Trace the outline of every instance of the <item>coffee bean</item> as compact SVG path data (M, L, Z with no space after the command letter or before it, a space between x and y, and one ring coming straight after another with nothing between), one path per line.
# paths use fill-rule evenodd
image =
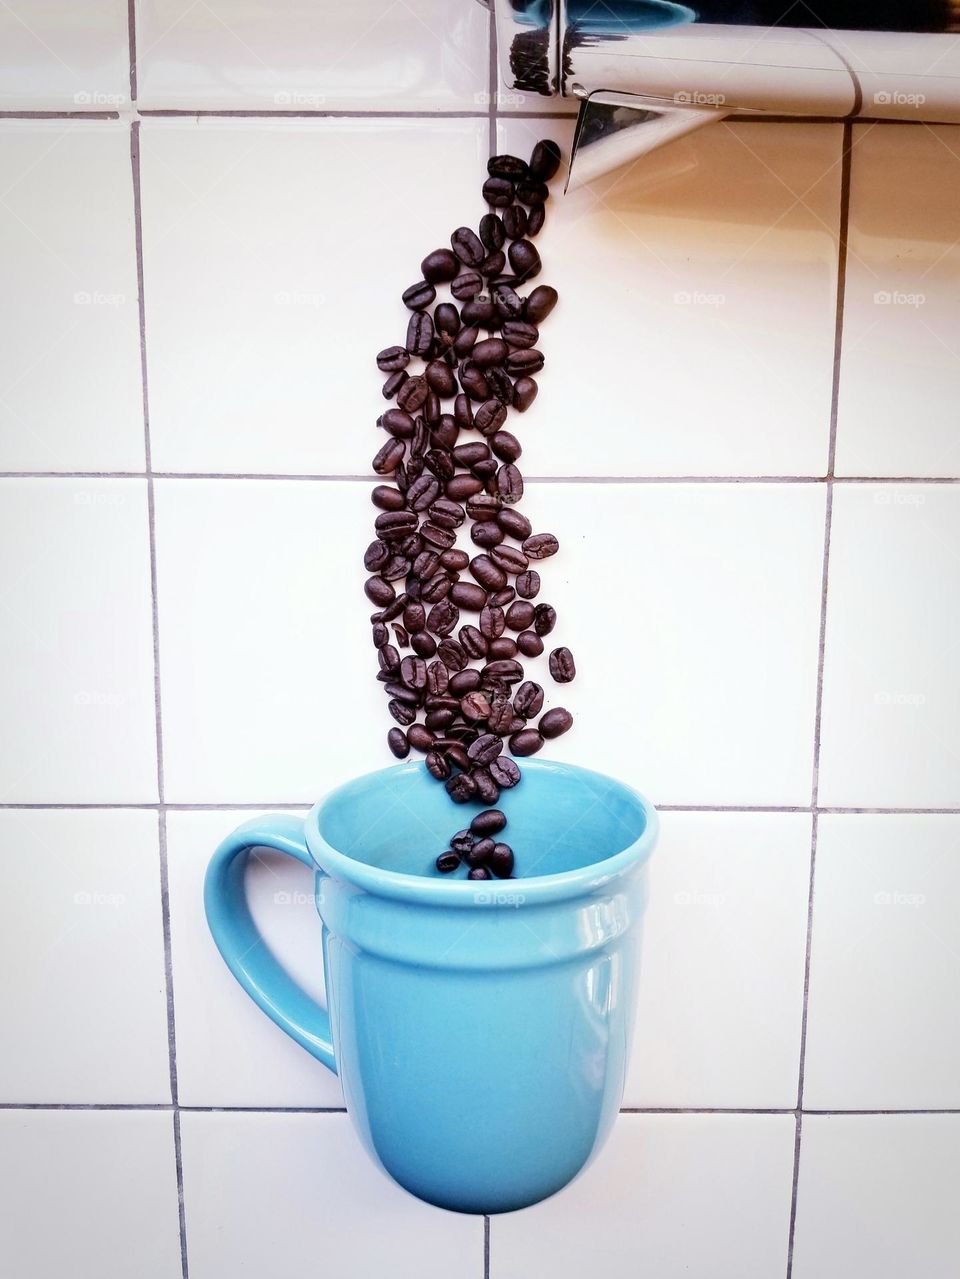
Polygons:
M471 574L479 584L489 591L502 589L506 585L507 579L506 573L488 555L482 554L475 557L469 564L469 570Z
M439 396L433 391L429 389L429 383L427 383L428 387L428 393L422 410L424 421L430 426L438 422L441 416L441 408Z
M495 660L512 659L516 657L519 650L517 644L511 637L502 636L490 641L488 645L488 659Z
M402 555L393 555L380 570L380 575L388 582L397 581L406 577L410 570L410 561Z
M551 633L555 627L557 619L556 611L550 604L542 603L535 607L534 629L536 633L542 637Z
M472 762L484 765L490 764L500 753L503 747L502 740L494 734L488 733L480 736L471 744L467 751L468 757Z
M404 496L398 489L385 485L378 485L372 490L371 499L374 505L385 511L396 511L404 508L405 502Z
M460 711L463 718L469 722L486 722L490 712L490 703L484 694L478 691L473 691L464 696L460 703Z
M496 208L504 208L512 204L514 192L513 183L505 178L497 176L487 178L482 187L482 196L485 202Z
M397 699L393 699L388 702L387 708L392 717L400 724L404 726L411 725L416 718L416 709L401 702Z
M458 259L468 267L476 267L486 257L486 251L480 239L470 228L461 227L454 231L451 237L451 246Z
M512 348L505 362L506 370L514 375L521 374L528 374L538 372L544 366L544 358L542 352L535 348Z
M497 314L503 319L507 321L515 320L522 315L523 307L523 299L508 285L499 285L493 289L491 294Z
M422 753L426 754L433 746L435 738L423 725L413 724L408 728L407 733L408 740L412 748Z
M447 340L451 343L460 330L460 315L458 309L450 303L441 303L435 309L433 318L436 334L441 338Z
M474 423L475 428L482 434L487 436L495 434L506 420L507 410L506 406L496 399L487 398L475 412Z
M372 640L376 649L380 649L389 642L389 631L386 625L381 622L377 622L372 625Z
M442 552L440 559L443 567L453 572L459 573L466 568L469 562L469 557L466 552L455 548L451 548Z
M536 397L538 390L538 385L532 377L524 375L517 379L513 387L513 405L518 411L523 412L532 404Z
M524 729L510 736L509 746L511 752L514 756L527 757L535 754L544 746L544 740L538 731L534 729Z
M449 597L454 604L463 609L478 612L484 609L486 602L486 593L480 586L467 582L458 582L453 585Z
M525 209L520 205L514 204L504 210L502 215L504 227L508 237L513 240L523 239L527 231L527 215Z
M457 870L461 863L461 858L456 852L451 850L440 855L436 860L436 869L445 874Z
M438 645L438 656L449 671L460 672L467 664L467 656L461 644L455 640L447 638Z
M393 728L388 731L387 740L389 748L395 757L399 759L404 759L409 755L410 747L405 733L399 728Z
M408 706L418 707L422 704L424 696L423 692L411 689L405 685L389 680L385 685L385 693Z
M438 359L428 363L425 373L426 379L429 387L442 398L449 398L455 394L457 385L456 378L452 369L446 364Z
M384 398L388 400L393 399L408 379L408 375L404 369L391 374L384 382L381 391Z
M432 606L427 616L427 628L436 635L446 637L454 630L459 620L459 609L447 599L443 599Z
M463 361L460 366L458 373L460 384L464 393L471 399L475 401L486 401L490 398L489 393L489 386L483 373L472 361ZM473 423L476 425L476 414Z
M486 493L479 493L470 497L466 504L467 515L473 520L490 520L495 518L500 508L500 501L496 496Z
M502 327L503 340L511 347L521 349L527 349L535 346L539 338L539 329L534 325L522 320L507 320Z
M445 449L431 449L426 454L424 460L426 466L439 479L445 483L452 478L455 472L455 465L449 452Z
M527 518L520 512L510 508L504 508L497 515L497 521L506 533L521 541L532 533L532 526Z
M527 279L538 274L541 269L541 258L536 248L529 240L519 239L511 243L508 252L508 257L511 267L519 278Z
M497 546L504 538L503 532L497 524L491 521L481 521L474 524L471 529L471 540L478 546L487 549Z
M483 488L483 482L474 476L466 474L457 474L446 484L446 494L454 500L461 501L481 492Z
M467 878L471 880L488 880L492 878L491 872L486 867L478 866L469 870Z
M465 521L465 513L463 508L459 503L448 498L439 498L430 505L428 513L431 521L442 528L450 530L458 528Z
M506 342L499 338L490 338L478 342L473 349L472 358L477 365L482 368L502 363L509 353L509 348Z
M396 597L393 602L381 610L376 616L371 618L371 621L375 620L387 622L391 621L402 613L407 601L408 596L404 593Z
M522 454L522 447L516 437L508 431L497 431L490 439L490 446L493 452L502 462L516 462Z
M497 785L504 789L512 788L519 783L521 776L519 768L513 759L507 756L501 755L488 766L491 777Z
M382 607L394 600L396 594L393 586L378 576L372 576L364 583L364 590L368 599L377 606Z
M400 409L389 409L380 418L379 423L389 434L398 439L408 439L414 436L415 430L414 418L408 413Z
M446 549L454 545L456 538L455 532L449 529L438 526L428 521L420 526L420 534L424 541L435 547Z
M487 213L480 219L479 230L480 238L485 248L490 252L498 251L503 245L506 237L503 223L500 217L495 214Z
M486 664L482 671L482 675L487 678L501 679L508 683L514 683L520 681L523 676L523 670L519 662L511 660L496 660Z
M427 667L427 686L428 694L432 696L442 696L448 691L450 675L447 669L440 660L434 660Z
M539 140L534 147L529 164L530 175L533 179L543 182L547 182L555 175L559 168L561 159L561 153L559 145L551 139Z
M497 842L488 858L489 867L495 877L502 879L510 878L513 872L515 863L514 853L511 847L505 843Z
M446 781L445 786L448 794L453 801L459 803L464 803L472 799L476 792L476 785L469 773L461 772ZM473 870L469 874L474 875Z
M382 671L389 672L395 672L400 667L400 658L396 647L389 643L380 647L377 652L379 666Z
M398 394L397 399L398 406L409 413L415 413L424 406L429 392L429 388L425 378L421 376L413 376L408 379Z
M532 681L528 681L521 684L514 694L513 703L516 713L526 719L531 718L539 714L542 708L544 699L544 691L540 685Z
M486 459L491 456L489 447L481 441L475 441L456 446L453 450L454 458L460 466L469 468L479 461Z
M498 607L487 605L481 609L479 623L481 631L487 640L494 640L502 635L506 626L503 610Z
M499 154L489 158L487 165L487 171L490 176L504 178L510 181L517 181L528 177L529 171L527 162L518 157L508 154Z
M474 298L484 290L483 278L477 271L469 270L460 274L451 285L451 295L459 301L466 301ZM461 354L455 343L455 349Z
M569 648L559 647L550 653L548 661L550 673L554 680L559 683L567 683L572 682L576 675L576 668L574 658Z
M525 657L532 658L541 655L544 650L543 640L532 630L524 630L518 636L516 641L518 649Z
M373 459L372 468L377 474L384 475L393 473L402 460L405 452L405 446L401 441L390 438L382 447Z
M421 631L414 634L411 638L411 645L417 655L426 659L433 657L436 652L437 647L435 639L425 631Z
M527 630L533 623L535 612L534 606L528 601L520 599L514 602L508 609L506 613L506 626L515 631Z
M515 465L508 463L500 467L497 476L497 494L505 504L515 504L521 500L524 490L522 474Z
M381 350L376 357L376 362L379 369L385 372L393 372L405 369L410 360L410 353L403 347L395 345Z
M552 312L558 300L558 292L550 286L541 285L534 288L527 298L524 310L524 317L528 322L538 325Z
M406 502L413 511L420 512L425 511L437 497L440 491L439 483L433 475L423 475L417 479L409 486L406 496Z
M421 599L427 603L434 604L446 597L451 588L452 582L450 576L446 573L436 573L421 586Z
M544 183L534 180L527 180L517 184L516 191L516 199L523 205L530 205L543 204L549 197L549 190Z
M487 656L487 641L480 630L471 624L466 624L459 629L458 639L468 657L475 659Z
M475 297L465 303L462 309L462 317L465 324L474 325L491 330L499 326L499 318L493 303L489 299L481 297Z
M425 762L427 769L436 780L444 780L450 776L452 770L446 758L435 750L432 750L427 753Z
M384 512L376 517L375 527L381 538L388 542L400 540L406 538L411 530L415 530L417 525L417 515L411 511L396 511Z
M422 311L436 300L436 291L432 284L425 280L420 280L403 291L402 298L404 304L413 311L417 312ZM413 350L408 344L408 349Z
M486 278L497 277L501 276L504 270L506 263L506 258L501 248L489 253L479 268L481 274Z
M432 283L451 281L461 268L458 259L449 249L439 248L426 256L421 263L421 270L425 280Z
M460 430L471 429L473 422L473 414L472 405L469 397L464 394L458 394L455 399L454 404L454 419Z
M542 229L545 222L545 205L541 202L532 202L528 210L527 225L526 234L528 238L534 238Z
M541 583L539 573L535 570L529 570L518 574L516 581L517 595L524 599L533 599L539 592Z
M525 539L522 544L522 549L529 559L537 561L542 560L556 554L559 549L559 544L557 539L554 535L547 533L533 535Z
M473 844L465 859L470 866L479 866L484 864L493 853L496 841L487 836L483 836Z
M426 689L427 682L426 665L422 658L409 656L402 659L400 666L401 681L409 687L416 690Z

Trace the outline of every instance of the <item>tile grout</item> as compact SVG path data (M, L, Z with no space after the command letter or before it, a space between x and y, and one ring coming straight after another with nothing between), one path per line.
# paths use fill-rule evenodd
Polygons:
M487 119L488 111L465 109L438 110L337 108L308 110L286 110L278 108L210 108L201 106L172 108L139 108L134 100L130 109L135 119L168 118L202 119L235 118L259 120L383 118L410 119ZM729 116L724 124L807 125L869 125L873 127L894 125L923 126L923 121L866 117L800 116L753 114ZM88 111L65 108L39 109L25 107L0 109L0 120L117 120L122 117L120 111ZM530 110L501 111L496 114L504 120L519 119L576 120L577 110L542 111ZM136 78L136 67L131 63L132 84Z
M347 1107L194 1105L165 1103L35 1102L2 1101L0 1111L41 1111L162 1113L263 1115L271 1114L346 1115ZM617 1113L624 1115L745 1115L794 1116L797 1112L793 1107L761 1107L661 1106L657 1107L621 1107ZM960 1107L844 1108L818 1108L802 1109L803 1116L844 1117L873 1116L960 1115Z
M525 475L525 483L547 484L641 485L722 484L748 486L752 484L814 485L859 484L923 484L954 485L960 483L960 476L905 476L711 475L658 475ZM374 483L381 477L352 473L245 472L149 471L110 471L106 470L74 471L0 471L0 479L120 479L285 481L341 483Z
M128 811L203 812L258 810L307 810L313 807L316 799L294 801L286 800L207 802L95 802L75 801L25 802L7 801L0 803L0 811ZM858 815L902 816L941 815L960 816L960 807L880 807L846 806L748 805L659 803L652 800L658 812L793 814L851 816Z

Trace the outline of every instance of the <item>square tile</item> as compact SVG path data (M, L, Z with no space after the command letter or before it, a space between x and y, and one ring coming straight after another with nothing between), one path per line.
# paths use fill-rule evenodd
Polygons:
M949 485L838 485L834 494L826 631L819 800L825 806L906 807L954 807L960 805L960 671L953 656L960 640L960 602L951 586L956 576L960 533L960 491Z
M4 1212L0 1218L0 1247L10 1274L20 1279L48 1279L59 1274L79 1279L170 1279L181 1274L177 1193L172 1116L169 1112L5 1111L0 1112L0 1175L4 1188Z
M621 1115L605 1150L578 1180L543 1204L492 1219L490 1279L528 1279L532 1275L568 1279L599 1270L607 1279L634 1279L639 1274L657 1275L657 1279L765 1279L785 1273L795 1125L792 1116L708 1115Z
M374 355L383 347L404 342L409 315L399 295L420 276L420 260L463 222L475 224L484 211L479 192L488 154L487 121L457 119L431 120L338 119L251 124L247 121L147 122L142 133L145 277L153 462L158 471L367 474L378 445L375 421L386 407ZM349 198L330 198L339 189Z
M538 244L544 263L542 279L558 287L562 301L545 324L542 345L546 360L537 401L524 416L527 469L533 475L823 475L827 466L835 327L841 126L722 124L692 134L564 197L559 177ZM568 157L574 125L569 121L500 119L500 148L527 157L537 137L553 136Z
M157 813L141 811L0 810L0 851L5 889L0 905L0 934L7 973L20 975L5 984L0 1001L8 1045L0 1059L0 1096L4 1101L52 1103L167 1103L171 1102Z
M480 1279L483 1272L483 1219L445 1211L426 1205L400 1189L368 1158L345 1115L186 1113L181 1123L190 1279L233 1279L237 1274L270 1275L272 1279L297 1279L316 1268L320 1255L324 1268L345 1279L364 1279L387 1273L400 1279Z
M349 110L483 110L489 95L489 14L476 2L452 5L443 0L405 0L400 5L358 0L346 7L317 6L304 0L281 0L267 8L233 5L212 0L196 5L187 0L137 0L139 103L147 108L249 108L286 111Z
M960 1108L960 1025L947 1011L960 999L960 959L956 923L960 904L960 817L951 815L824 815L819 820L804 1092L804 1106L816 1109L895 1109Z
M0 750L0 798L5 802L65 803L150 802L157 799L154 684L146 485L141 480L63 479L0 479L0 602L5 620L0 636L0 661L6 722L16 730L5 734Z
M836 473L846 476L960 476L960 440L956 428L956 402L960 386L960 347L956 339L957 277L960 263L955 213L960 195L960 129L952 126L859 125L854 128L838 422Z
M91 0L80 8L50 0L6 0L0 10L0 45L4 52L0 73L0 110L44 110L114 111L130 102L127 0Z
M650 901L644 932L636 1034L624 1099L625 1106L786 1108L796 1106L805 959L811 818L805 814L663 812L662 837L650 869Z
M541 598L556 606L560 619L549 643L571 646L579 666L575 683L557 688L543 658L529 664L552 702L566 705L577 717L577 725L546 752L626 779L661 804L802 805L810 803L824 508L822 485L568 484L530 485L523 507L537 529L556 533L561 554L543 564Z
M157 483L157 529L166 793L171 802L310 803L342 780L394 761L385 743L390 720L369 633L370 605L363 593L362 553L370 540L373 514L368 485L350 482L168 480Z
M853 1275L869 1275L873 1279L901 1279L905 1275L921 1275L926 1279L953 1279L960 1242L960 1222L956 1210L956 1189L960 1176L960 1115L886 1115L882 1116L806 1116L803 1120L793 1272L795 1279L845 1279Z
M0 322L0 470L142 470L144 466L143 417L130 132L122 123L0 120L0 156L5 186L0 198L0 233L4 247L4 306ZM10 7L0 7L0 25L10 19Z
M237 984L212 941L203 907L203 881L207 865L219 841L252 815L250 812L168 812L167 838L179 1097L181 1104L191 1106L286 1106L336 1107L344 1105L337 1078L274 1025ZM320 1004L324 1003L321 927L314 902L314 879L307 869L280 854L262 850L250 862L246 880L248 897L255 921L270 947L297 980Z

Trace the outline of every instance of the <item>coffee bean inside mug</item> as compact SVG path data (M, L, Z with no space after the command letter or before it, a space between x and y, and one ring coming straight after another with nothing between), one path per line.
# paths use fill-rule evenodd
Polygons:
M371 464L379 480L371 494L375 508L374 539L364 553L364 593L377 610L369 617L389 716L386 744L398 760L420 752L430 776L445 787L452 805L478 801L489 806L432 855L438 875L462 873L471 879L511 878L524 855L499 838L508 821L496 804L502 792L523 781L514 757L529 757L572 726L573 717L562 705L543 711L544 689L526 678L522 659L538 657L558 618L551 604L539 598L542 583L531 563L550 559L561 549L554 534L534 527L523 513L522 438L507 428L511 414L523 413L533 402L546 357L539 347L541 326L559 299L549 284L522 290L542 269L540 254L531 242L544 223L547 182L560 168L560 148L549 139L536 144L529 162L509 154L491 157L481 194L493 210L474 228L454 227L447 244L429 246L400 298L408 316L403 344L386 345L376 356L377 368L388 375L381 392L395 404L376 421L385 436ZM549 655L549 671L555 683L570 683L577 670L569 647L556 646Z

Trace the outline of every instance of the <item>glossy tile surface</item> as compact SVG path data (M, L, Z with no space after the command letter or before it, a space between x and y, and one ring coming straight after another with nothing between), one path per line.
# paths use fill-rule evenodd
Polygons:
M90 0L79 7L54 0L6 0L0 10L0 110L116 111L130 102L127 9L126 0Z

